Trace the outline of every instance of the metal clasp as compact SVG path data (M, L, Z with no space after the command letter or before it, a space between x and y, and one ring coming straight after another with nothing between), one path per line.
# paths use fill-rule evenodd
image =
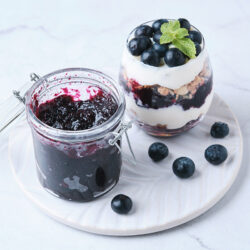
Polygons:
M136 159L133 151L131 145L128 134L127 135L127 130L131 128L132 128L132 121L131 121L127 123L123 123L120 125L120 129L119 132L113 132L111 133L115 136L114 137L113 139L109 139L109 143L112 147L113 146L115 145L119 150L121 153L121 148L117 142L122 138L123 134L125 134L126 138L129 148L130 152L136 162Z
M20 91L14 90L13 91L12 90L13 94L18 100L24 104L25 104L25 97L20 95ZM35 73L31 73L30 76L30 80L33 82L37 82L35 81L39 80L40 77Z

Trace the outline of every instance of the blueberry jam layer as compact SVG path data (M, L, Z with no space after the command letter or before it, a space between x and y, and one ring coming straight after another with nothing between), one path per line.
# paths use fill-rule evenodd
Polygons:
M121 72L119 80L125 91L129 94L131 93L134 98L136 104L141 107L147 108L151 108L156 109L169 107L173 105L178 105L182 106L183 110L187 110L191 108L199 108L203 105L205 101L207 96L211 93L213 82L212 71L211 73L204 67L200 74L196 76L194 80L188 84L184 85L180 88L176 90L169 89L161 86L157 84L153 85L140 85L136 80L127 78L124 69Z
M39 105L36 109L36 115L41 121L50 126L58 129L75 131L79 130L83 130L98 126L106 121L114 114L118 107L116 102L112 96L103 90L99 90L97 94L90 97L90 99L82 101L83 100L75 100L74 96L69 95L65 94L58 96L53 99Z

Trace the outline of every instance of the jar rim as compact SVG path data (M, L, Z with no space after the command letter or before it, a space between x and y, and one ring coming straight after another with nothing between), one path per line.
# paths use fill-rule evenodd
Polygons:
M65 68L63 69L57 70L45 75L38 79L26 93L25 96L25 103L27 118L37 132L51 139L57 139L61 141L90 141L102 138L108 133L112 131L120 122L124 114L126 105L124 94L121 88L114 79L104 73L93 69L85 68ZM115 90L117 93L114 92L111 88L106 85L105 86L112 90L112 93L117 95L116 98L117 104L118 106L116 112L106 121L100 125L83 130L71 131L73 130L65 130L54 128L46 124L39 119L35 114L33 110L31 105L32 99L32 95L37 88L42 85L45 80L57 74L75 72L77 71L84 72L99 76L106 80ZM98 81L99 86L104 86L103 82ZM91 77L88 78L91 79Z

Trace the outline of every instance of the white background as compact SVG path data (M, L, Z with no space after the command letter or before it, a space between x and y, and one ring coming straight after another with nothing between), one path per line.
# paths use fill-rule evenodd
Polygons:
M196 219L186 224L164 232L140 237L110 237L94 235L69 228L54 221L41 213L34 205L30 203L19 189L12 176L7 158L7 135L1 135L0 140L0 250L14 249L36 250L65 249L107 249L111 250L136 249L140 250L169 249L173 250L178 249L246 250L250 249L250 177L249 168L250 116L249 108L250 104L250 4L249 0L207 1L173 1L148 0L140 1L133 0L119 1L112 0L66 1L58 1L46 0L40 1L0 0L0 101L10 94L12 89L16 88L28 80L30 71L42 75L57 69L68 67L86 67L98 69L116 76L122 51L127 34L137 25L145 21L160 18L175 18L184 17L201 30L206 40L206 44L212 63L214 74L215 91L227 102L235 113L240 123L244 140L244 151L242 167L234 185L222 200L208 212Z

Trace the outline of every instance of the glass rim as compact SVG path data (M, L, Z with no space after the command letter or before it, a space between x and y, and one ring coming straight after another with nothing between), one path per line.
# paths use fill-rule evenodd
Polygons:
M28 120L32 125L35 130L41 134L51 139L63 141L90 141L102 138L108 133L112 131L112 129L116 128L118 124L121 120L124 115L126 104L124 94L121 88L114 79L102 72L93 69L85 68L64 68L52 72L43 76L35 83L32 86L25 94L25 104L26 112ZM112 87L112 88L106 85L102 82L95 79L100 85L100 87L105 85L105 87L111 90L113 95L115 94L116 99L118 107L115 113L105 122L98 126L83 130L71 131L73 130L65 130L54 128L46 124L39 119L37 117L34 113L31 106L32 99L32 95L37 88L42 85L45 80L57 74L74 72L76 71L90 73L99 76L103 77ZM88 79L93 79L90 75Z

